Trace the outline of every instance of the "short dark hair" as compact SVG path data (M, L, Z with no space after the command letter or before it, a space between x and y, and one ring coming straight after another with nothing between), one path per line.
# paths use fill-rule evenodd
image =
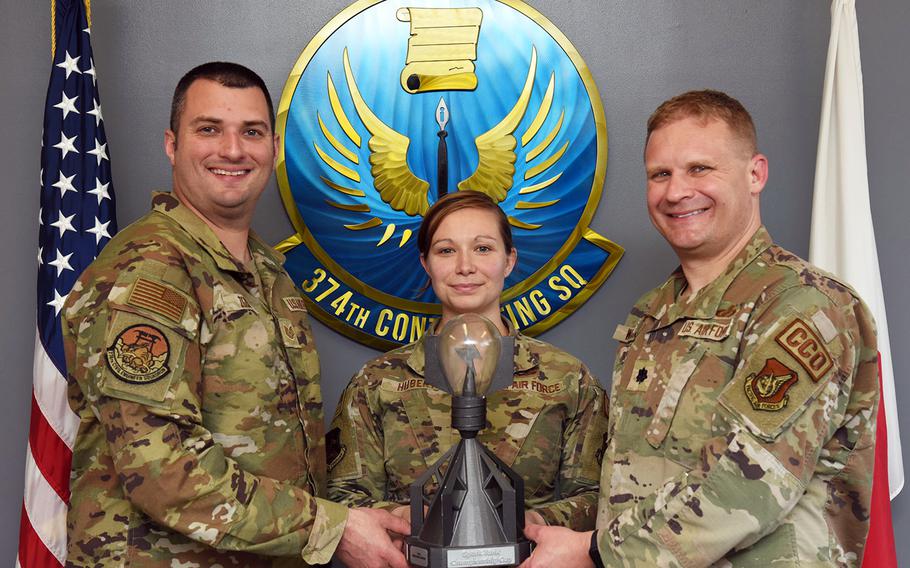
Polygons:
M705 121L715 119L724 122L736 137L742 141L752 156L757 152L757 140L755 127L751 116L742 104L736 99L723 92L715 90L701 90L682 93L662 103L649 118L647 125L646 145L653 131L674 122L688 118L695 118Z
M472 190L460 190L456 192L447 194L438 200L430 207L421 223L417 237L417 247L423 257L427 256L435 233L444 219L454 212L465 209L478 209L492 212L496 217L499 230L508 255L514 248L510 224L507 217L500 207L486 194Z
M272 100L265 83L260 76L250 69L237 63L216 61L205 63L193 68L182 77L176 86L172 100L170 116L170 130L177 133L181 116L185 107L186 94L190 86L196 81L202 79L214 81L227 88L258 88L263 94L267 104L271 129L274 131L275 121L274 110Z

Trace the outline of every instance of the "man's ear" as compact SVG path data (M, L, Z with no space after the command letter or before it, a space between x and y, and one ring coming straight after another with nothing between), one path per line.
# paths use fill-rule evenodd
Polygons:
M277 163L279 154L280 140L280 135L276 133L273 137L274 153L273 168L277 167Z
M177 142L176 135L172 130L168 129L165 131L164 142L164 150L172 166L176 165L175 164L175 155Z
M768 161L767 157L763 154L757 153L750 159L750 193L755 196L760 194L767 182L769 174Z

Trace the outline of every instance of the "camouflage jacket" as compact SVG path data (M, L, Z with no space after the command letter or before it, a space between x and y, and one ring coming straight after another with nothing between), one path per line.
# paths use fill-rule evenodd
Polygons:
M317 358L301 298L281 265L284 258L252 235L249 241L253 270L236 261L205 223L168 193L153 196L153 211L115 236L75 284L64 308L64 343L68 369L70 404L81 420L73 454L68 529L68 566L272 566L266 555L296 557L296 563L327 563L340 539L347 516L346 508L321 498L325 485L324 427Z
M477 438L525 480L525 506L539 513L550 524L568 526L580 530L591 530L595 520L599 471L607 419L604 390L579 360L547 343L518 334L515 339L514 378L511 387L487 395L487 426ZM329 494L332 499L351 505L389 508L409 502L409 485L461 439L459 432L451 427L451 395L424 382L424 345L419 341L369 361L351 381L342 396L328 435L329 471Z
M620 342L613 376L608 446L602 472L598 520L600 552L606 566L804 566L859 565L867 533L874 449L875 419L879 397L875 329L870 313L853 291L835 278L771 243L768 233L761 227L724 273L688 300L679 296L687 283L680 269L659 287L642 297L613 336Z

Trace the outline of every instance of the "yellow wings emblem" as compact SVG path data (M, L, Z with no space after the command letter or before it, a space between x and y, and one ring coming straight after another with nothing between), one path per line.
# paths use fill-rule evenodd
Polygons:
M373 188L384 202L393 209L411 216L423 216L429 207L428 194L430 183L414 174L408 165L407 156L410 140L378 118L360 94L346 48L343 53L345 80L356 113L370 135L368 142L370 169ZM476 190L488 195L498 203L502 202L513 188L518 156L515 131L522 122L529 106L537 72L537 51L532 47L531 59L523 88L510 112L497 124L474 139L478 154L478 164L471 176L457 184L458 190ZM560 171L542 182L536 179L556 165L568 147L569 142L540 160L561 130L565 113L563 109L555 126L531 149L526 148L536 137L552 110L556 76L551 74L547 88L534 118L521 137L521 150L527 164L535 163L526 169L522 181L533 182L518 189L521 195L530 194L546 189L562 176ZM360 148L362 143L359 135L344 110L330 73L327 77L327 91L335 120L350 141ZM361 180L357 170L331 157L314 141L315 148L322 161L333 170L360 186ZM319 115L319 124L326 141L342 156L352 164L359 164L358 154L332 135ZM362 189L341 185L321 175L321 180L330 188L348 197L363 198L366 194ZM326 199L327 204L340 210L372 214L370 206L363 202L351 204ZM550 201L519 200L515 204L516 212L525 209L537 209L554 205L559 199ZM383 220L375 215L360 223L343 225L350 230L364 230L383 225ZM376 246L386 244L396 232L395 223L387 223L384 232ZM509 221L513 226L534 231L542 225L525 223L510 214ZM398 247L404 246L413 234L409 228L402 232Z

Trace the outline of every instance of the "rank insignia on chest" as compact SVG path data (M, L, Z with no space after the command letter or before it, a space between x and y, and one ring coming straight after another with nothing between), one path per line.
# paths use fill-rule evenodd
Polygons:
M797 374L774 358L769 358L762 369L758 373L749 375L745 382L745 393L755 410L777 411L787 406L789 399L787 392L798 380Z
M633 369L631 377L627 385L627 390L632 391L647 391L654 374L654 361L637 361Z
M280 317L279 324L284 344L288 347L299 348L301 345L297 336L296 327L291 321Z
M107 350L105 355L109 367L115 376L122 381L133 384L147 384L157 381L166 375L170 370L167 365L170 349L167 338L163 332L151 325L133 325L119 333L113 343Z

